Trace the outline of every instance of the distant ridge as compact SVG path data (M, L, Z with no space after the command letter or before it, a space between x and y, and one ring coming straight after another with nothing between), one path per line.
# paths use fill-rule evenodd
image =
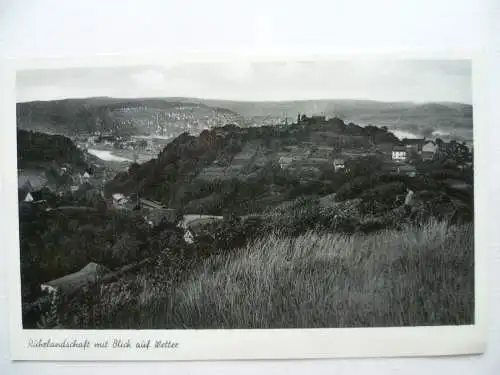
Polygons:
M473 116L473 107L469 104L449 102L430 102L418 103L405 101L397 102L386 102L373 100L339 99L267 101L246 101L181 97L115 98L114 97L98 97L17 103L18 126L22 128L69 135L98 130L97 122L104 121L103 130L118 130L122 133L143 134L151 134L158 130L154 123L160 115L164 119L161 125L167 132L174 125L170 118L190 118L183 123L178 121L174 130L175 135L185 131L190 131L189 124L207 120L210 125L197 124L199 132L206 127L222 126L232 123L247 126L260 126L264 119L270 119L274 123L282 123L286 117L288 122L293 121L299 113L309 115L323 115L327 117L340 117L346 121L364 125L386 126L391 129L410 132L423 136L429 135L436 131L453 134L457 139L472 140ZM121 110L123 106L140 107L148 107L147 111L139 113L125 113Z

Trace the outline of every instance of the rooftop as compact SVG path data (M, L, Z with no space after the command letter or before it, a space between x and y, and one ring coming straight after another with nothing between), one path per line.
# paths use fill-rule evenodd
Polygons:
M91 262L79 271L42 284L42 289L44 290L48 289L57 290L64 293L71 293L85 286L96 282L98 278L103 276L110 271L104 266Z

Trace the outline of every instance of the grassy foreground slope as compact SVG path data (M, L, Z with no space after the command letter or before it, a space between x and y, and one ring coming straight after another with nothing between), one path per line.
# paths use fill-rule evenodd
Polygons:
M139 275L143 298L127 304L107 317L106 328L139 329L205 328L314 328L472 324L474 319L474 252L473 225L450 226L444 222L431 221L423 226L410 226L404 231L388 230L369 235L357 234L350 236L309 232L294 239L272 235L257 241L236 252L206 260L201 269L184 282L170 289L155 285L152 275Z

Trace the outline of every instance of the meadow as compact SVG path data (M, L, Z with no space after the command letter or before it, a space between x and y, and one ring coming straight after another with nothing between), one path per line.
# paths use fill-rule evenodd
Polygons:
M273 234L251 242L239 250L208 258L184 279L176 284L168 275L159 273L142 273L129 280L127 284L102 286L98 304L92 302L93 315L86 317L87 324L104 329L186 329L370 327L472 324L474 320L474 241L472 224L450 225L446 222L432 220L422 225L410 225L403 230L384 230L367 235L359 233L350 235L308 232L294 238Z

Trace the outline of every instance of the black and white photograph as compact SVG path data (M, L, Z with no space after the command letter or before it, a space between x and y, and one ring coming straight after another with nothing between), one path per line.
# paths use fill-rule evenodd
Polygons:
M197 61L143 66L85 67L17 71L16 84L17 166L21 309L24 330L199 330L417 327L475 325L474 168L472 62L464 59L354 59L258 61Z

